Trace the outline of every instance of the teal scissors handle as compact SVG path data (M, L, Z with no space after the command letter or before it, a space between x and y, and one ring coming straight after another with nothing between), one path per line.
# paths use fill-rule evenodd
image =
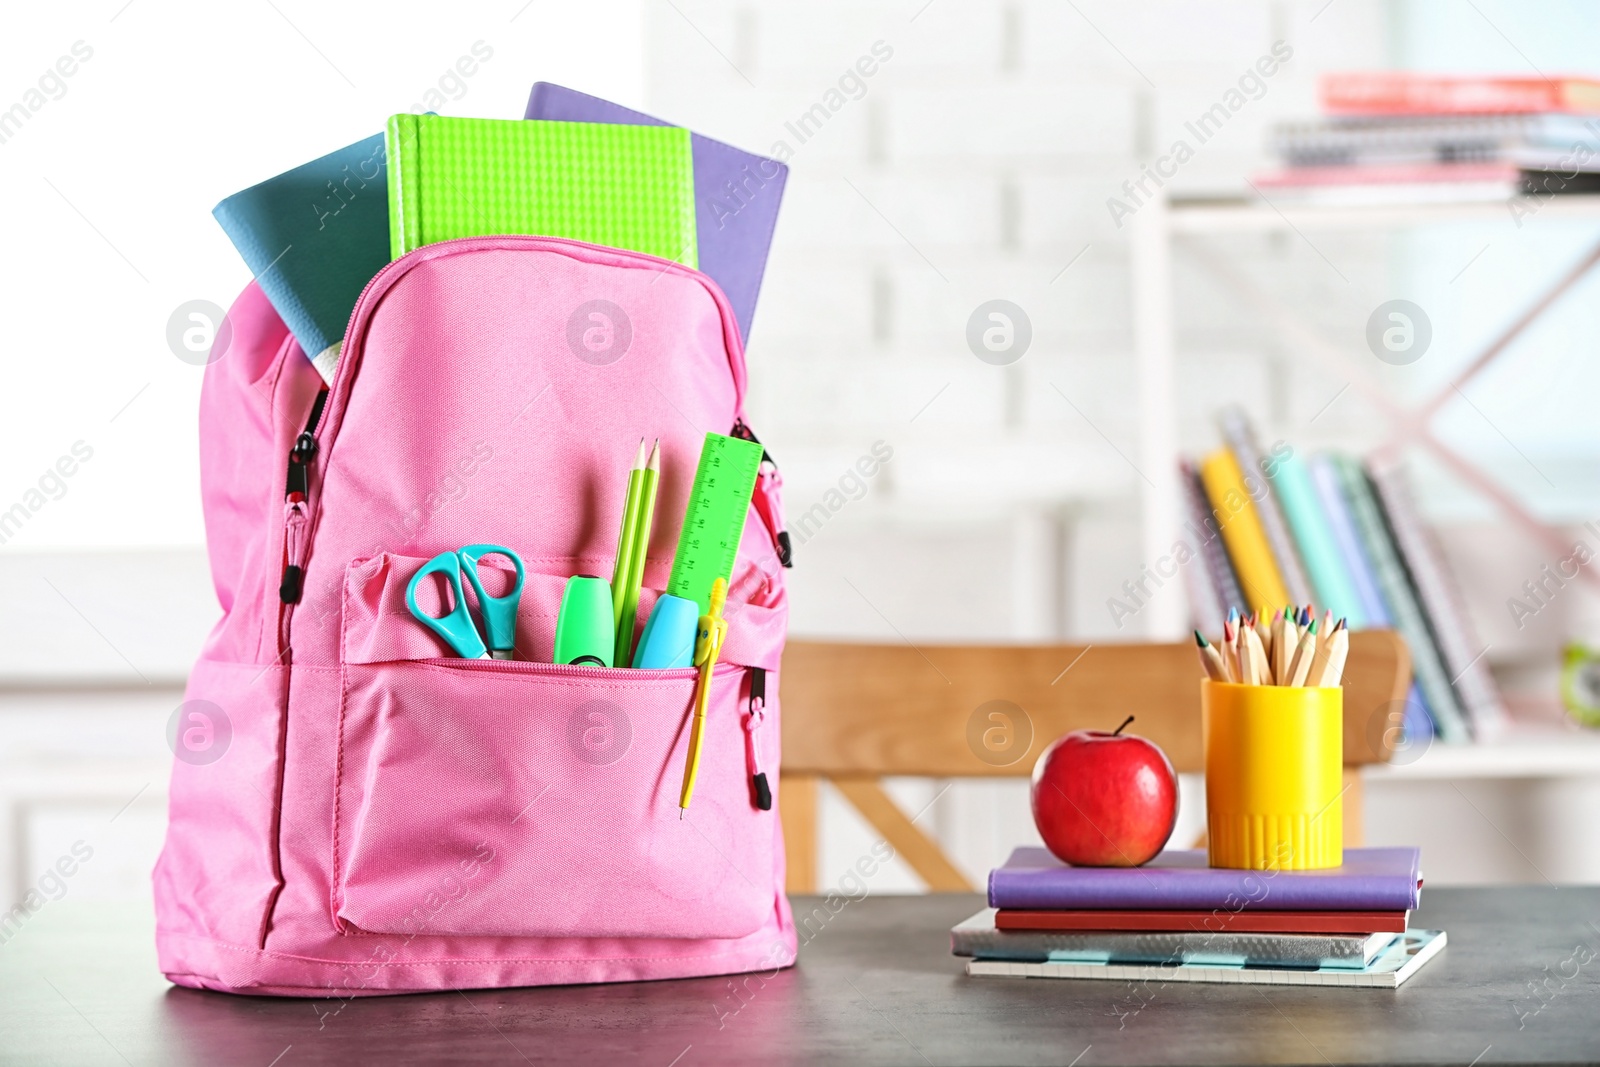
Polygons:
M458 553L462 569L477 595L489 652L493 659L513 659L517 613L525 578L524 563L515 552L503 546L484 544L475 544L462 547ZM478 573L478 561L489 555L502 555L510 560L515 570L515 581L510 591L502 597L491 597L486 593Z
M440 637L461 657L470 659L491 658L473 622L461 582L461 556L456 552L444 552L431 559L418 570L407 585L406 604L412 615ZM451 610L441 617L430 616L417 605L415 595L418 585L428 574L442 574L450 586L453 599ZM470 572L475 590L480 589L474 566Z

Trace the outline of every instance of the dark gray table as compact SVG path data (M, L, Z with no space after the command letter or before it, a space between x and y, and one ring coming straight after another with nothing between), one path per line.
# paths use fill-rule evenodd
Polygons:
M981 905L976 897L873 898L847 904L802 950L800 966L734 996L729 978L619 985L418 995L338 1002L235 997L170 988L155 970L150 917L140 910L67 900L48 903L0 951L0 1064L229 1064L285 1067L327 1063L643 1063L666 1067L719 1063L754 1065L821 1062L848 1064L1361 1063L1593 1062L1600 1055L1600 888L1427 889L1418 925L1447 929L1450 946L1400 991L1172 985L1140 990L1122 983L968 978L948 951L948 928ZM1541 1001L1529 985L1547 983Z

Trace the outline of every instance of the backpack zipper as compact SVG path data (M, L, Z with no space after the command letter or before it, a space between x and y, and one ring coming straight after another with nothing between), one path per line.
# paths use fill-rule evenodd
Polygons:
M772 808L772 796L769 782L761 763L759 730L765 725L765 688L766 669L751 666L748 670L750 683L749 688L748 711L745 722L748 762L751 777L754 805L764 812Z
M356 351L366 342L363 316L378 290L420 261L478 249L513 249L558 250L569 247L633 260L660 263L662 271L678 270L707 279L707 288L735 342L728 350L728 363L736 385L736 401L742 405L746 369L743 348L731 307L718 287L699 271L656 256L569 239L525 236L490 236L458 239L422 246L383 266L364 286L352 309L333 383L319 393L307 422L290 453L285 515L285 559L280 588L280 601L287 606L298 602L302 592L305 558L316 523L308 504L309 465L318 453L323 421L337 406L328 403L331 393L339 393L342 404L348 391ZM791 567L789 538L786 531L774 532L780 563ZM759 443L740 417L732 434ZM280 616L280 647L288 649L287 615ZM763 445L763 461L778 469ZM776 526L768 517L769 531ZM292 499L298 488L299 501Z
M786 530L778 529L776 518L768 507L764 506L758 496L757 508L774 539L775 548L781 565L786 568L792 568L792 546L790 536ZM769 478L777 475L779 471L778 465L766 448L744 421L742 416L737 418L730 435L762 446L762 464L770 466L772 473Z
M324 387L317 395L304 428L298 436L288 455L285 494L285 527L284 560L279 589L280 602L286 605L298 603L303 590L307 512L306 500L309 489L309 469L318 452L318 444L313 432L320 419L330 392Z

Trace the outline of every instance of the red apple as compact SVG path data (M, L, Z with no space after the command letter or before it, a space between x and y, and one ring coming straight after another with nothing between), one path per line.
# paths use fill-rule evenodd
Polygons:
M1122 734L1132 717L1114 732L1075 730L1056 740L1040 756L1032 773L1031 800L1033 816L1043 841L1055 856L1072 865L1129 867L1143 864L1159 853L1175 828L1178 804L1178 782L1171 763L1159 747L1141 736Z

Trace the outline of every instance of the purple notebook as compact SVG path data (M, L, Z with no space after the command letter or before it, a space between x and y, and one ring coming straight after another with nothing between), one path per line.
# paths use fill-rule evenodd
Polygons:
M1325 870L1264 872L1208 867L1205 850L1167 850L1140 868L1097 868L1068 866L1041 847L1016 848L1005 865L990 872L989 905L1004 909L1049 910L1076 909L1125 909L1210 910L1397 911L1417 908L1420 882L1420 851L1416 848L1346 848L1343 867Z
M699 269L719 285L734 310L742 338L747 341L788 171L783 163L729 146L691 131ZM598 98L543 81L533 86L524 118L530 119L615 124L664 126L673 124Z

